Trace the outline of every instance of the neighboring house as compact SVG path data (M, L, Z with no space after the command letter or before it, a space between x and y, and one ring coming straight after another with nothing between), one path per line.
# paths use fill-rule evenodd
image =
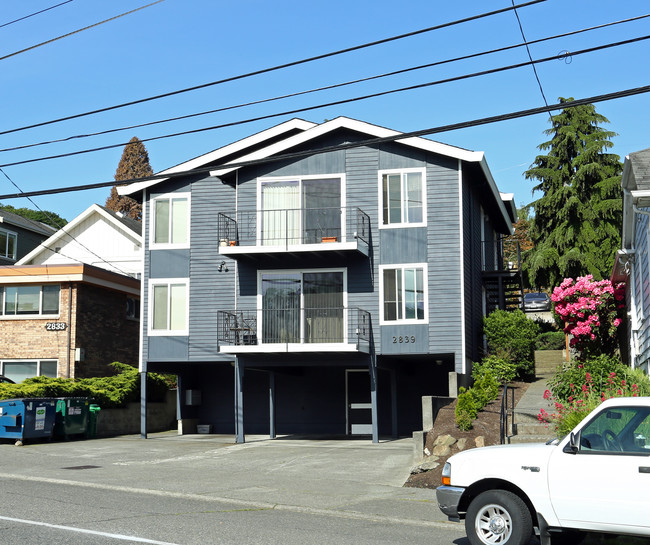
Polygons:
M25 378L37 375L67 378L79 378L111 374L107 364L114 361L134 364L138 363L139 309L140 281L128 276L118 274L85 264L56 264L52 265L0 266L0 373L18 382Z
M37 221L28 219L13 213L0 209L0 266L7 265L13 265L56 231L56 229Z
M93 205L64 227L42 242L13 266L0 267L0 372L16 381L35 375L70 378L108 375L113 371L107 365L114 361L137 365L139 361L140 276L142 269L141 224L98 205Z
M18 265L39 265L61 263L83 263L139 278L142 271L142 248L141 223L99 205L95 203L17 262Z
M650 198L650 148L629 154L625 159L621 183L623 190L623 223L621 248L617 253L611 281L618 282L623 281L627 283L626 300L628 319L623 332L626 341L622 347L622 356L634 368L642 368L646 373L650 373L650 264L649 260Z
M502 236L510 234L517 214L511 196L501 197L482 153L473 152L421 138L406 137L395 131L343 117L319 124L293 119L160 173L171 177L122 187L119 192L143 201L144 257L142 371L177 373L179 384L179 421L185 431L197 423L211 425L215 433L236 433L237 442L244 442L245 433L371 434L375 442L380 434L403 435L422 428L422 396L455 394L458 382L463 384L482 351L481 321L488 309L505 306L508 283L520 284L517 272L502 264Z

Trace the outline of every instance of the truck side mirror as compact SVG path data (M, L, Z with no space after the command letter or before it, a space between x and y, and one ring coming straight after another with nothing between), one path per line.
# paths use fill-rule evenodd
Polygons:
M581 437L581 433L580 431L576 433L571 432L569 441L565 447L564 452L568 453L575 454L579 451L580 447Z

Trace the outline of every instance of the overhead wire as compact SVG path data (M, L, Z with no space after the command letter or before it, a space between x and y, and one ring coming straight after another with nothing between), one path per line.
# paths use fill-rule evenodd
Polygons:
M557 55L549 57L500 67L424 83L369 94L350 98L333 101L327 103L303 107L294 109L221 124L193 129L141 139L141 142L148 142L225 128L263 120L301 113L308 111L375 98L392 94L425 88L429 87L502 72L528 66L534 63L542 63L557 60ZM87 149L53 155L22 160L0 164L0 168L28 164L43 161L64 158L126 146L129 142L122 142ZM638 37L571 52L573 56L581 55L650 39L650 35Z
M379 45L407 38L445 28L512 11L514 7L507 7L497 10L491 11L422 29L334 51L246 73L198 85L126 102L119 104L29 125L7 130L0 131L0 135L3 135L88 116L177 95L221 84L304 64ZM522 4L518 4L516 8L528 7L548 0L531 0Z
M99 22L57 37L31 46L0 57L0 61L2 61L15 56L35 49L54 42L68 37L117 19L136 12L162 2L165 0L157 0L151 3L129 11Z
M27 15L14 20L10 21L6 23L0 24L0 28L2 28L10 25L27 19L40 14L64 5L73 1L74 0L65 0L65 1L55 5Z
M649 93L650 85L639 87L631 88L604 94L523 110L456 123L414 131L407 132L387 137L375 138L320 148L316 150L308 150L253 160L236 162L197 168L191 170L165 174L161 173L151 176L120 181L120 185L128 185L133 183L177 178L191 174L207 173L223 168L231 169L305 157L316 153L323 153L404 140L410 138L420 137L526 117L555 110L566 109ZM115 179L111 181L20 193L0 195L0 199L10 199L26 197L50 195L94 189L116 185Z
M83 134L73 135L66 137L0 149L0 153L20 150L52 144L93 137L129 130L208 115L252 106L338 88L433 67L502 52L530 45L575 35L616 25L631 22L650 17L650 13L634 17L550 36L526 42L524 35L524 42L438 61L430 63L348 81L272 97L179 116ZM542 90L545 104L548 104L544 95ZM532 61L529 49L528 51L530 60ZM536 71L534 63L532 68Z
M123 275L130 276L129 273L123 270L115 264L108 261L81 242L72 234L65 230L65 225L57 225L60 223L46 211L42 210L28 195L27 197L28 201L39 211L45 215L49 220L57 226L59 231L62 231L69 239L77 244L96 258L112 267ZM4 170L0 168L0 173L5 176L14 187L22 194L25 194L14 181ZM41 243L40 246L47 250L61 255L70 259L77 260L76 258L66 255ZM42 222L21 216L25 220L30 223L37 225ZM2 214L2 210L0 208L0 215Z
M529 60L531 61L533 60L529 45L526 38L521 20L515 6L514 0L511 0L513 7L513 11L517 20L520 32L524 41ZM535 64L533 62L532 67L534 74L536 80L545 105L549 106L545 95L542 84L537 71ZM549 116L552 123L553 119L552 114L549 111Z

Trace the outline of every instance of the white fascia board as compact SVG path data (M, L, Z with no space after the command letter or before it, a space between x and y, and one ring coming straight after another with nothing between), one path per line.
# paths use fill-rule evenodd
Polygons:
M297 129L306 131L317 125L315 123L306 121L298 118L295 118L250 136L238 141L212 151L208 153L157 173L157 175L172 174L178 172L188 171L197 168L231 154L242 151L249 147L259 144L267 140L278 136L290 130ZM168 178L140 182L117 188L118 195L130 195L162 182Z
M400 132L364 122L345 117L340 117L316 126L304 132L230 162L235 163L263 159L282 152L293 147L297 146L341 128L345 128L366 134L374 138L382 138L400 136ZM457 159L472 162L479 162L484 153L471 151L419 137L408 137L396 141L401 144ZM231 172L238 167L210 171L210 175L218 177ZM316 149L314 153L319 153Z
M84 221L93 214L97 213L108 220L110 224L126 234L142 246L142 237L122 224L98 205L93 204L67 224L56 232L26 255L15 263L17 265L26 265L33 259L43 252L55 247L56 242L64 237L79 224Z
M483 152L476 152L481 154L480 166L484 174L494 198L497 203L500 212L508 228L510 236L514 233L514 228L511 222L503 200L491 173L484 156Z

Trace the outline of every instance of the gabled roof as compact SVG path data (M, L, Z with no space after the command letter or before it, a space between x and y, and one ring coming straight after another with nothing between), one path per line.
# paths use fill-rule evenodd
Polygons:
M636 152L630 153L625 159L621 182L621 186L623 190L623 214L622 247L625 249L631 249L634 241L635 222L634 213L634 207L646 208L650 206L650 148Z
M265 143L272 141L287 134L292 134L298 131L304 131L315 126L315 123L295 118L210 152L157 173L157 175L171 174L191 170L205 166L225 158L235 156L240 156ZM118 186L117 190L119 195L132 195L164 181L166 178L149 181L139 182L125 186Z
M246 142L246 139L170 169L161 173L181 172L204 165L230 155L224 166L209 172L211 176L220 177L237 170L237 163L266 159L283 153L340 129L347 129L365 135L370 138L395 138L399 144L408 146L476 165L482 174L484 183L487 187L491 201L498 210L502 220L501 229L513 233L509 214L490 171L483 152L471 151L420 137L411 137L397 138L403 133L365 122L341 116L318 125L302 121L304 129L300 132L281 139L277 139L265 147L259 147L259 143L265 140L260 136L286 124L280 125L248 138L256 139L257 148L248 153L244 153L253 146L239 146L240 151L233 155L221 151L237 144ZM130 195L164 181L162 179L149 182L135 183L117 190L121 194ZM294 119L287 123L298 122L302 120ZM319 153L319 149L314 149L313 154Z
M0 223L17 226L23 229L43 235L48 236L55 232L56 229L48 225L38 221L29 219L5 210L0 209Z
M141 223L135 220L121 216L117 213L97 204L93 204L61 229L57 231L28 254L21 259L15 264L20 265L29 263L40 255L45 252L51 253L52 249L65 237L78 225L94 214L98 214L118 230L126 234L140 244L142 244L141 230L142 228Z

